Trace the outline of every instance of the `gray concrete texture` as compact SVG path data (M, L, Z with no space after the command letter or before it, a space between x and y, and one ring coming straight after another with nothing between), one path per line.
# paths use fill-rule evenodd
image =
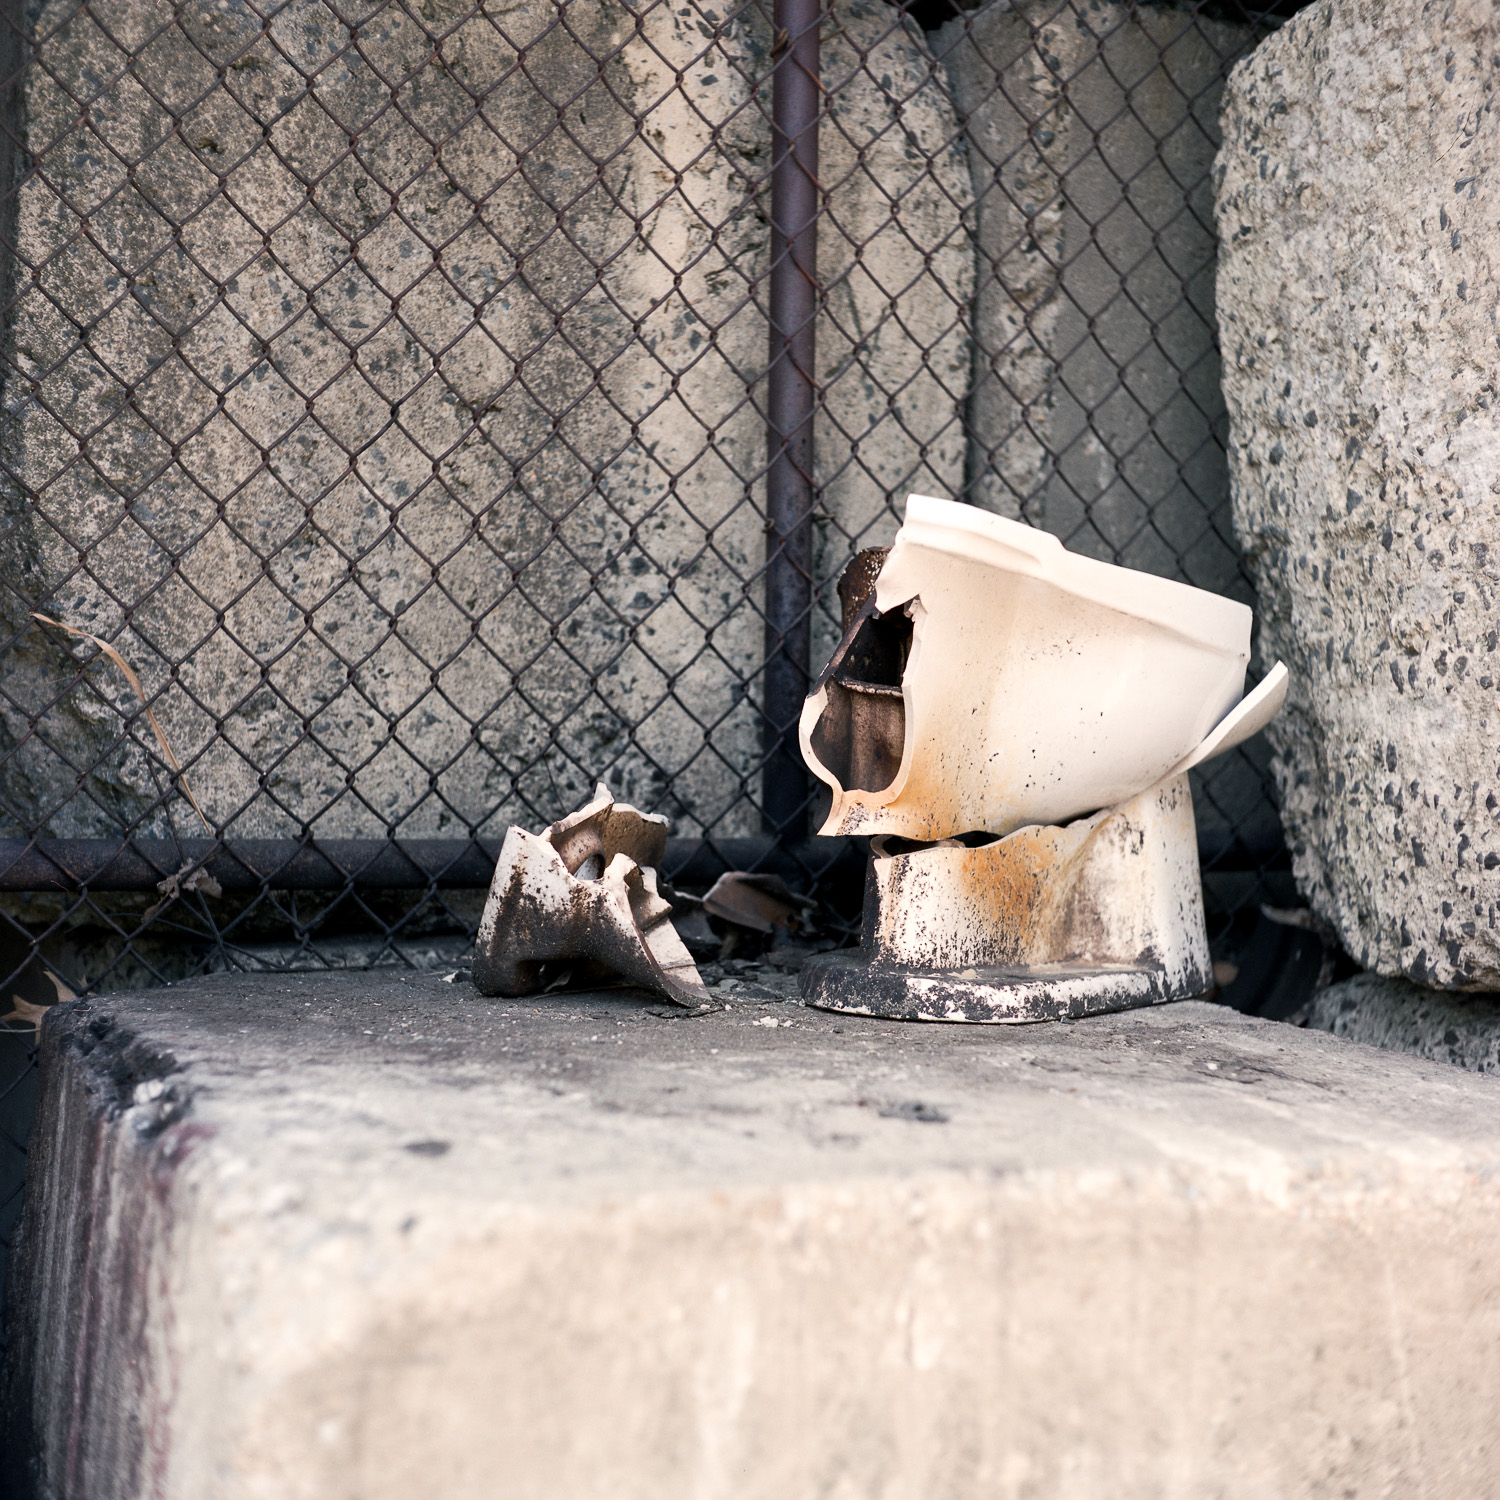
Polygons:
M1326 988L1315 997L1308 1014L1308 1026L1370 1045L1405 1052L1479 1072L1500 1073L1500 996L1441 993L1401 978L1365 973Z
M21 374L11 387L8 629L24 630L30 606L113 640L141 674L209 815L237 834L459 834L569 805L602 774L621 795L677 815L680 831L754 832L751 810L735 803L760 751L753 679L761 654L760 584L767 219L769 25L759 11L529 0L483 14L467 0L345 6L299 0L261 16L241 0L103 0L85 12L61 0L41 6L25 101L33 172L19 194L20 300L11 336ZM823 53L834 93L822 144L830 211L849 238L824 237L829 306L820 330L828 509L857 542L890 539L892 496L958 488L972 257L961 228L970 190L954 115L922 43L879 0L852 0ZM61 644L31 632L7 665L8 803L12 825L98 835L144 815L158 798L147 756L118 740L130 690L102 663L79 685ZM41 712L44 736L25 742L26 718Z
M626 991L493 1003L437 978L368 975L226 978L63 1007L47 1023L33 1184L20 1253L19 1378L51 1497L317 1500L731 1497L1132 1497L1483 1496L1500 1488L1492 1415L1500 1379L1500 1121L1493 1079L1190 1002L1072 1025L994 1028L884 1024L822 1014L740 987L731 1008L700 1021L667 1020Z
M1213 297L1215 250L1210 175L1219 140L1218 110L1227 68L1260 34L1169 7L1129 8L1102 0L1025 0L988 6L950 21L933 41L949 70L971 143L980 272L975 307L975 380L971 400L970 494L976 503L1054 531L1079 550L1245 597L1229 518Z
M1235 518L1259 587L1264 654L1284 658L1293 672L1289 705L1269 731L1298 886L1365 968L1449 989L1500 989L1500 767L1496 763L1500 678L1495 611L1500 533L1494 404L1500 369L1495 333L1500 145L1492 109L1498 54L1493 6L1474 0L1342 0L1304 10L1235 70L1225 97L1217 202L1220 248L1218 298L1231 426Z

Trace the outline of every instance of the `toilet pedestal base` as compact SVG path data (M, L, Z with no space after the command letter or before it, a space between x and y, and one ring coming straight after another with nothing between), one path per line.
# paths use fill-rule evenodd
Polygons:
M824 954L808 960L802 974L801 993L806 1002L822 1009L892 1019L1008 1024L1079 1018L1187 998L1198 991L1174 985L1164 970L1119 966L1046 965L1032 968L1002 967L948 971L917 968L878 960L862 949Z
M808 960L800 989L807 1003L832 1010L892 1018L1000 1023L1087 1016L1202 995L1212 987L1192 803L1186 775L1176 775L1121 805L1064 826L1033 826L973 848L955 839L897 852L879 838L872 840L862 947Z

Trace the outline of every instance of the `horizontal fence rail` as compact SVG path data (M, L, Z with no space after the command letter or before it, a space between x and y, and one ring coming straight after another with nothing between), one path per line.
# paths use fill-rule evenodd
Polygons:
M0 840L0 889L18 891L146 892L158 890L164 881L202 871L224 892L293 891L483 889L489 885L500 850L500 840L325 840L302 844L294 840L246 840L227 845L204 839L111 841L108 840ZM804 878L864 864L863 841L843 838L787 843L767 835L710 841L669 837L661 871L669 881L706 886L728 871L757 870Z
M153 892L170 879L204 871L223 892L290 891L481 889L488 887L500 850L500 840L330 840L302 843L292 840L246 840L227 845L204 839L111 841L99 840L0 840L0 891ZM670 882L706 886L728 871L757 870L800 878L863 867L866 841L856 838L807 839L795 845L768 835L716 840L668 838L661 871ZM1199 839L1200 861L1209 868L1239 871L1286 866L1286 850L1270 842L1255 845L1208 835Z

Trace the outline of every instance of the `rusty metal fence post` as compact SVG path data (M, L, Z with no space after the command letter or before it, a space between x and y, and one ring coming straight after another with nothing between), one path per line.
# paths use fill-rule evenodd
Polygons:
M765 600L763 828L774 836L800 836L807 800L807 778L797 743L797 722L809 682L812 591L812 518L814 507L814 417L817 403L815 334L817 313L818 133L820 109L820 0L774 0L773 142L768 390L768 449Z

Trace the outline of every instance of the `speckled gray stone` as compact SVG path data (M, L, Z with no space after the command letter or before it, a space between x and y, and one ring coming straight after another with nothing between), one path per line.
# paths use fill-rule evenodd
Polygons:
M1500 609L1500 442L1494 407L1500 387L1496 316L1500 285L1500 130L1492 110L1497 73L1495 9L1487 0L1338 0L1304 9L1235 69L1225 99L1216 209L1221 250L1218 287L1236 521L1260 592L1263 655L1284 658L1293 672L1289 705L1270 730L1298 886L1365 968L1444 988L1500 989Z
M133 694L103 662L77 683L67 643L29 630L28 604L113 640L141 674L202 804L234 834L453 834L547 820L604 775L620 795L676 815L679 831L755 832L753 808L730 810L760 759L760 720L747 689L763 653L759 590L770 112L753 90L771 68L768 14L570 0L564 22L551 0L484 8L459 0L409 7L305 1L268 10L236 0L103 0L90 11L48 0L34 23L44 43L27 76L28 145L39 168L19 190L20 300L12 319L11 515L3 531L6 629L20 632L0 719L11 824L81 835L110 833L156 800L148 753L116 739ZM891 537L890 497L956 490L964 461L957 413L970 369L963 310L974 282L961 132L920 37L875 0L850 0L825 46L825 79L838 84L822 139L831 220L820 251L829 293L820 339L827 557ZM103 760L77 798L73 770Z
M1500 1072L1500 994L1463 996L1435 992L1404 979L1365 973L1331 986L1316 995L1306 1024L1337 1035L1383 1048L1406 1052L1480 1072Z

